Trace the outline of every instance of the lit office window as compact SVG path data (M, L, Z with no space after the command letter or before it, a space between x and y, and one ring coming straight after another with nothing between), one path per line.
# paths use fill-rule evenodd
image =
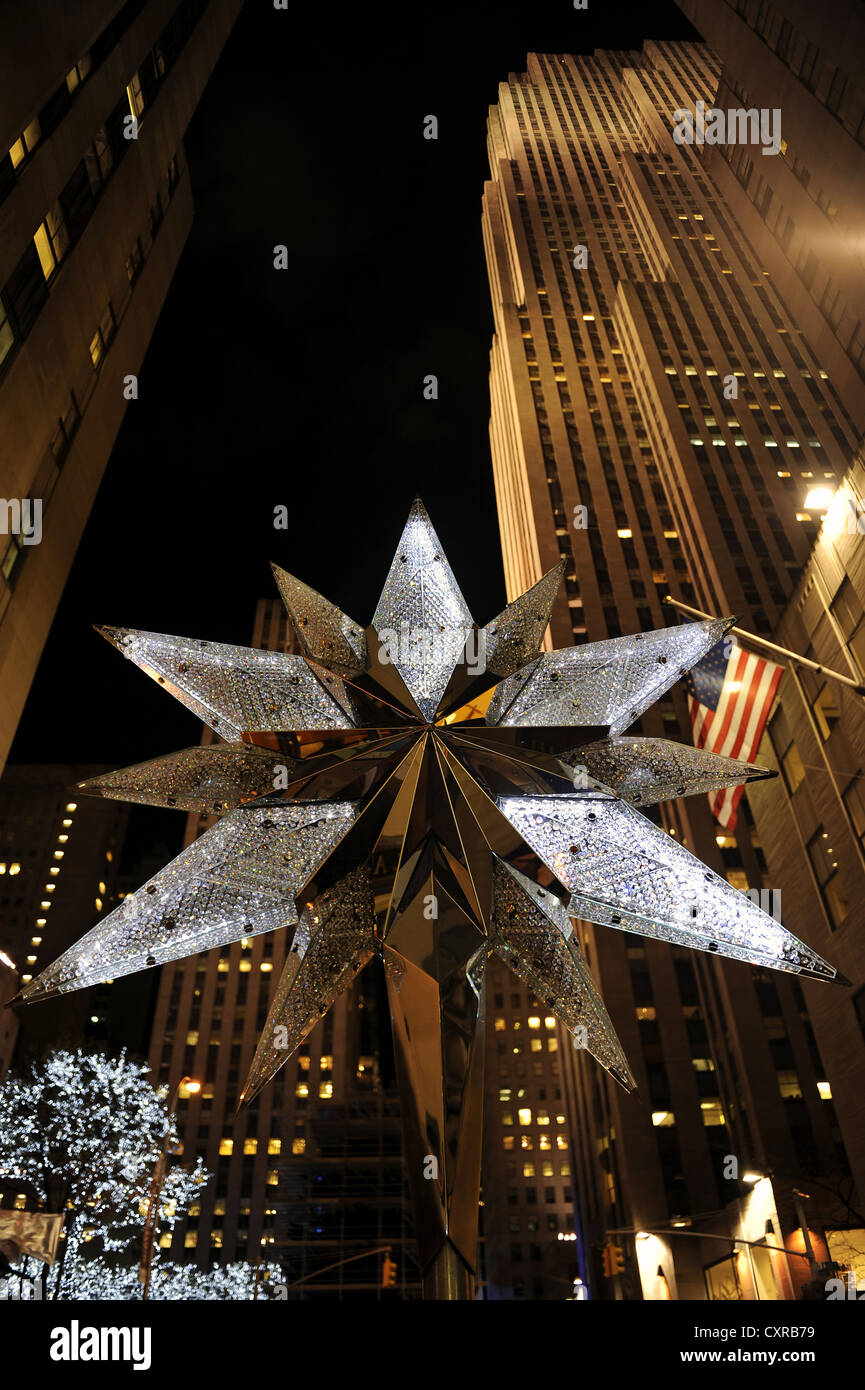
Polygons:
M722 1126L726 1124L721 1102L719 1098L710 1098L700 1102L701 1115L704 1126L709 1127Z
M846 920L849 910L849 904L841 879L836 850L833 845L829 834L821 825L807 844L807 850L818 884L822 899L829 915L833 927L837 928Z
M39 119L35 117L9 149L9 157L14 168L18 168L28 155L34 150L41 140L41 128Z

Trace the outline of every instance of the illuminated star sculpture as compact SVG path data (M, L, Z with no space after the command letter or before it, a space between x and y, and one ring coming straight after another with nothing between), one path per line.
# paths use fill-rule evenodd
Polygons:
M474 623L424 508L414 502L372 621L365 630L316 592L278 568L275 577L304 654L279 653L121 629L98 629L126 655L199 716L224 742L189 749L82 783L84 792L220 817L216 823L23 990L26 1001L76 989L283 927L294 929L290 948L242 1098L252 1099L293 1053L339 994L374 955L384 961L401 1095L405 1155L427 1297L470 1297L476 1252L482 1127L484 970L490 954L499 954L585 1050L629 1090L634 1080L576 938L575 918L817 979L833 979L833 968L640 812L665 799L704 792L770 775L754 766L660 739L624 737L627 728L721 639L733 620L710 620L557 651L540 650L564 566L552 570L483 629ZM374 894L370 864L382 853L395 870L390 892Z

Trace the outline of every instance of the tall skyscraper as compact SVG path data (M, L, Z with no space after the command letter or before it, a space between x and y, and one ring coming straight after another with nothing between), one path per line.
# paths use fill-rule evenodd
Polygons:
M75 552L192 222L192 193L183 150L184 132L239 10L240 0L96 0L59 7L45 0L4 10L0 71L0 571L0 767L5 759Z
M555 647L655 628L677 619L661 602L667 593L713 614L737 613L744 628L768 635L784 609L818 530L803 497L818 482L834 488L857 444L858 421L740 220L741 189L735 179L723 197L704 160L706 146L676 142L674 112L714 102L721 65L702 45L651 43L638 52L599 52L591 57L529 54L527 72L503 83L487 124L491 179L484 188L483 229L495 324L491 361L491 441L508 598L513 598L564 557L566 582L550 626ZM834 1114L823 1098L827 1078L807 1020L805 989L793 978L584 924L582 941L636 1075L641 1099L626 1096L581 1054L568 1050L561 1077L581 1227L580 1258L598 1296L705 1297L712 1244L674 1236L743 1195L746 1169L774 1173L778 1236L799 1226L792 1189L845 1157ZM720 834L701 796L656 807L655 819L738 888L764 886L765 860L746 799L735 832ZM514 1193L513 1234L524 1238L533 1195L512 1152L537 1138L533 1089L540 1077L525 1086L532 1125L513 1128L503 1101L498 1156ZM676 687L628 732L691 740L685 694ZM603 1278L599 1256L608 1231L664 1230L649 1278L633 1236L622 1235L623 1273ZM541 1260L517 1248L504 1280L516 1285L542 1277ZM526 1028L527 999L504 1024L507 1041Z

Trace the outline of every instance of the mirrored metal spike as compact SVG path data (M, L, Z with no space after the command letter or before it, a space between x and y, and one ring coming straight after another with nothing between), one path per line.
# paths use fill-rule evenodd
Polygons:
M559 759L571 769L576 790L587 790L598 784L610 790L629 803L638 806L649 805L668 799L709 792L777 775L771 770L690 746L656 738L623 737L589 744L559 754Z
M539 653L565 569L565 561L561 561L538 581L533 587L507 605L505 609L483 629L487 668L499 677L508 677Z
M222 814L245 802L274 791L277 768L285 768L287 776L294 765L282 755L246 745L215 744L211 746L197 746L78 782L77 790L85 794L141 804L178 809L202 815Z
M382 656L392 661L426 720L433 719L456 664L460 660L473 621L423 504L417 499L413 504L373 618L373 624L382 646Z
M311 805L238 809L225 816L68 950L21 992L25 1000L63 993L275 929L298 920L294 899L356 820L354 804Z
M345 677L351 677L366 669L366 642L363 628L319 593L289 573L274 564L272 568L279 591L295 632L306 656Z
M494 694L487 711L487 722L496 725L608 725L611 736L617 736L711 649L736 620L731 618L697 622L543 654L534 663L504 680Z
M269 1082L335 1000L374 954L374 898L368 864L363 866L323 893L303 910L239 1101L247 1104Z
M496 858L494 872L494 927L493 942L495 949L573 1036L575 1046L583 1046L629 1092L637 1086L618 1038L577 941L570 916L551 893L532 882L514 868Z
M478 945L467 959L458 948L451 972L431 975L422 963L385 944L383 952L399 1085L405 1168L413 1201L414 1223L421 1268L426 1276L449 1247L467 1276L475 1270L478 1202L480 1193L485 1028L483 1024L483 963L486 958L486 941L469 922L461 946L473 935ZM420 897L405 911L422 920L424 905ZM456 929L456 909L450 905L451 928ZM427 938L438 956L432 931Z
M301 656L119 628L96 628L125 655L226 740L239 742L246 731L340 729L353 727L351 720Z
M499 803L505 816L572 894L569 912L583 919L763 966L820 979L833 979L836 971L743 893L710 870L673 839L638 812L616 800L591 794L584 796L502 798Z

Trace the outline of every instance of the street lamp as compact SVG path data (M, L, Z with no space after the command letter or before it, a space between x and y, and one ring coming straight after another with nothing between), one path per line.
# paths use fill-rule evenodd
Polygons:
M168 1111L166 1128L159 1155L154 1166L142 1236L141 1260L139 1270L139 1281L142 1285L142 1300L149 1298L153 1245L158 1215L159 1201L165 1177L172 1124L179 1099L188 1099L202 1090L201 1082L189 1076L183 1076L174 1091Z

